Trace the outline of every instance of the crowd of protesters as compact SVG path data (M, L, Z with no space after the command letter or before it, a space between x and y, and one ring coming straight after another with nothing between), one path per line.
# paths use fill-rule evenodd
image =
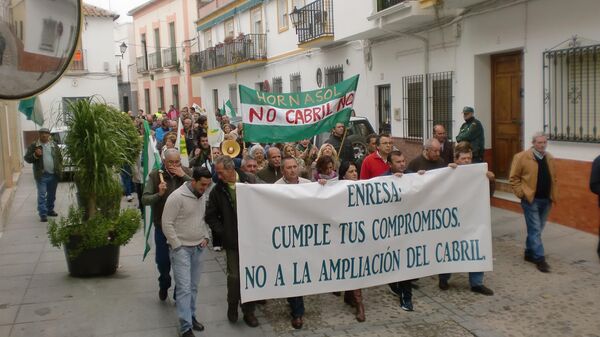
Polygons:
M408 173L424 174L429 170L483 162L483 129L480 122L473 118L474 110L468 106L463 110L465 121L455 143L448 139L444 125L433 126L433 137L424 141L422 153L409 162L403 152L395 146L392 137L386 133L369 135L366 140L367 154L362 158L355 158L353 147L345 140L346 126L340 122L332 129L330 138L318 147L309 139L293 142L269 144L248 143L244 141L243 124L232 125L229 117L214 112L227 141L237 141L240 151L224 155L219 144L209 144L207 133L208 122L205 114L192 108L182 108L180 112L172 106L167 113L146 114L141 109L132 119L143 133L143 119L148 122L162 160L161 168L150 173L142 194L139 176L132 189L126 189L127 199L131 200L132 191L137 190L141 205L151 206L155 233L155 260L159 273L159 300L166 301L172 282L171 273L173 269L175 288L174 293L183 337L193 336L193 330L200 331L205 328L195 317L195 304L200 274L201 254L210 242L215 251L225 250L227 269L227 316L230 322L238 321L238 308L241 307L244 322L252 328L260 325L254 313L256 305L265 301L241 303L236 203L241 201L236 198L235 183L266 184L293 184L317 182L323 185L332 180L361 180L386 175L401 176ZM526 220L528 236L526 241L525 260L534 263L541 272L549 272L549 266L544 258L541 233L551 203L554 197L554 168L552 158L546 151L546 137L542 134L535 134L532 139L532 148L515 156L510 180L516 195L521 198ZM400 298L400 308L413 312L412 289L417 287L413 279L389 284L392 293ZM343 301L354 308L357 321L363 322L366 318L361 289L344 292ZM302 297L287 298L291 309L291 325L298 330L303 326L304 302ZM470 289L475 293L490 296L495 293L483 284L483 272L471 272L469 276ZM176 143L179 118L182 122L189 167L182 167L180 145ZM439 289L448 291L450 274L439 275ZM490 193L494 192L494 174L488 171L487 176L490 182ZM140 167L135 170L124 169L125 177Z

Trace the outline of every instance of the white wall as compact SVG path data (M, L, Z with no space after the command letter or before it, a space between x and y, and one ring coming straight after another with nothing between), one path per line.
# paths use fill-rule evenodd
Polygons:
M77 26L76 17L76 8L73 0L62 0L58 1L52 0L30 0L25 3L25 16L24 29L25 33L24 40L24 50L28 52L32 53L61 58L68 54L71 28L75 30ZM63 25L63 29L62 33L54 43L54 51L40 49L44 27L44 19L52 19Z

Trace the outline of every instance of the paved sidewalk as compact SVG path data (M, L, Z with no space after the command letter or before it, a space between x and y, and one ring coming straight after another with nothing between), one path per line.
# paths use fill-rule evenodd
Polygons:
M352 309L343 303L342 298L327 294L306 297L305 328L293 331L289 322L289 311L286 300L270 300L257 310L261 326L254 329L245 326L241 319L237 324L230 324L226 317L226 285L224 253L210 252L204 256L204 269L199 287L198 316L207 328L199 336L449 336L600 336L600 264L595 252L598 237L556 224L548 224L544 236L548 259L553 272L548 274L539 273L532 264L523 261L522 255L525 232L522 215L494 208L492 214L494 254L494 272L486 273L485 284L495 291L495 296L487 297L470 292L466 274L453 275L448 292L439 290L436 276L418 280L419 289L414 292L415 312L404 312L399 307L398 299L390 294L386 286L364 289L367 322L358 323L354 318ZM81 279L68 277L64 252L49 245L44 224L39 222L35 209L36 192L31 172L25 167L12 205L6 227L0 231L0 337L43 336L61 337L65 336L160 337L177 336L177 319L173 301L159 302L157 295L157 274L152 255L142 262L143 238L139 232L130 245L122 248L119 271L113 276L106 278ZM56 211L64 214L71 203L69 184L60 183ZM123 202L125 207L135 207L135 203Z

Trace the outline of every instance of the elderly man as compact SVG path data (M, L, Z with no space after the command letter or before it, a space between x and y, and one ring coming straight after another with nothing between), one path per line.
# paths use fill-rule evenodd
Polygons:
M281 164L281 152L279 148L273 146L268 149L267 153L267 157L268 165L258 172L257 175L261 180L269 184L275 183L279 179L281 178L281 174L280 170Z
M377 137L376 142L377 150L365 157L360 170L360 179L368 179L379 176L388 171L389 167L387 160L388 156L392 150L393 146L393 142L391 136L388 134L382 134Z
M37 189L37 209L41 222L47 222L47 216L58 216L54 209L57 189L59 178L62 172L62 158L60 150L57 144L51 140L51 134L49 129L42 127L39 131L39 139L30 145L24 157L25 161L33 164L33 171Z
M466 141L470 143L473 153L473 163L479 163L483 162L484 150L484 130L481 122L474 117L474 109L466 105L463 109L463 117L465 121L461 127L459 133L456 137L456 141L459 142Z
M162 217L162 227L169 246L169 251L176 287L177 299L176 303L180 324L181 337L194 337L193 330L200 331L204 330L204 326L196 320L196 303L198 284L200 279L202 262L201 256L208 243L210 235L208 227L204 221L206 199L204 195L211 183L211 173L205 168L196 168L192 171L192 180L185 183L172 193L167 199Z
M324 142L332 145L338 153L340 163L344 161L354 161L354 156L352 146L349 140L344 136L346 132L346 126L342 123L337 123L333 129L329 138Z
M422 170L426 171L434 169L441 168L447 166L443 159L441 159L440 154L441 145L437 139L433 138L430 138L425 141L424 145L424 149L421 155L412 160L408 165L408 169L413 172L417 172Z
M456 146L454 157L454 163L449 164L450 167L455 168L459 165L467 165L472 163L472 151L468 142L461 142ZM484 272L469 272L469 283L472 292L488 296L492 296L494 292L483 284ZM448 290L449 286L448 282L452 274L448 273L439 275L439 288L442 290ZM487 176L490 181L490 186L493 186L494 176L492 172L488 172Z
M445 128L442 124L438 124L433 127L433 137L437 139L441 143L440 153L440 157L448 164L454 162L453 144L449 139L448 141L447 133Z
M287 157L283 159L282 165L283 177L276 181L275 184L293 184L310 183L310 180L300 177L298 165L296 159L292 157ZM292 315L291 325L296 329L302 328L303 324L303 316L305 311L303 297L299 296L300 297L294 297L286 298L291 308L291 317Z
M228 305L227 316L229 321L233 323L237 321L238 317L238 307L241 298L240 291L239 257L238 244L238 224L236 208L237 201L236 194L236 183L255 183L252 177L239 170L235 170L235 164L232 158L225 156L220 156L215 159L214 164L219 179L216 185L210 193L205 219L212 231L221 236L226 253L227 275L227 299ZM244 322L251 327L257 327L259 323L254 313L255 309L255 303L251 302L241 304Z
M553 157L546 151L547 141L545 134L539 132L532 135L532 147L515 155L512 162L509 180L514 194L521 199L521 205L524 213L527 229L527 236L524 257L525 261L534 263L539 271L546 273L550 271L550 267L546 261L541 235L553 202L557 200L555 163Z
M159 273L159 298L162 302L166 300L171 283L170 271L171 267L168 244L165 236L162 230L162 216L166 201L170 194L186 182L192 180L191 171L187 168L181 166L181 160L179 150L172 148L164 150L164 158L161 168L152 170L149 175L145 187L142 198L142 203L146 206L151 206L153 221L155 228L154 234L155 248L155 260Z
M257 175L256 174L258 170L258 166L256 160L253 158L248 156L244 156L241 163L241 170L246 173L251 173L249 174Z

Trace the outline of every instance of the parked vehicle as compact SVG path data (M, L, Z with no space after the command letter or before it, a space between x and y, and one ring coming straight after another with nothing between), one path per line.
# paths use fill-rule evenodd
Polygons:
M348 142L353 146L354 158L357 162L364 157L368 152L367 149L368 140L367 142L367 136L375 132L374 129L368 119L364 117L351 117L347 129L346 137L344 142ZM318 148L330 137L331 132L324 132L314 137L313 142Z

